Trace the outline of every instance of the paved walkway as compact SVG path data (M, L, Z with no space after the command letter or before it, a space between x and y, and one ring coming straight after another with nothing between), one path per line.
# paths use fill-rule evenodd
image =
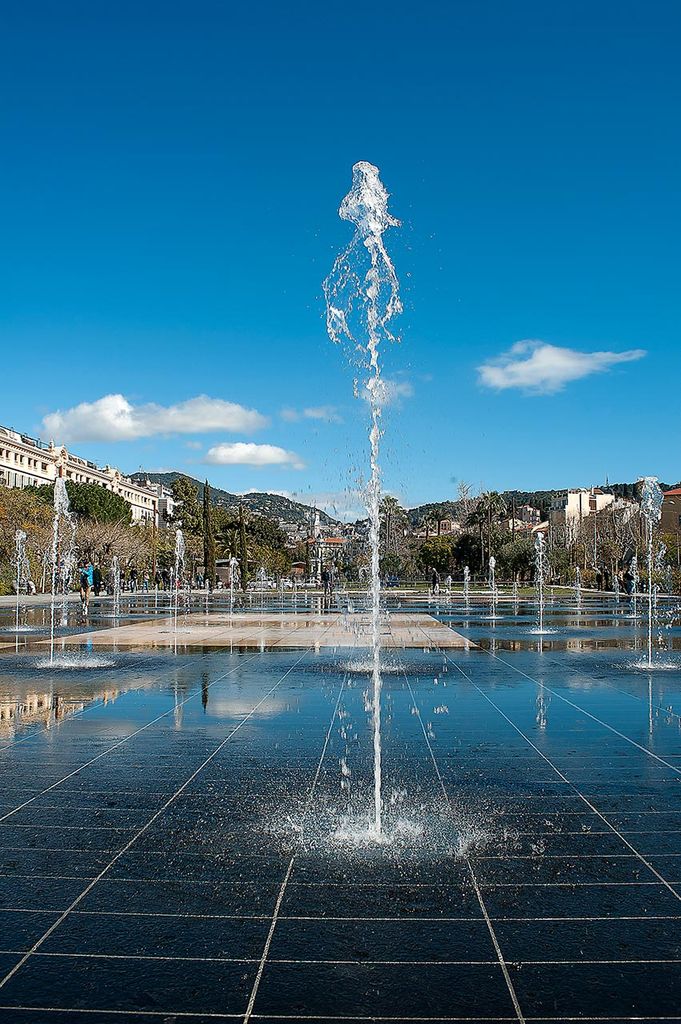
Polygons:
M258 648L275 646L294 648L370 646L372 629L367 615L344 616L337 613L302 613L287 615L210 613L179 616L176 632L172 618L166 617L60 637L59 645L89 645L111 647L249 647ZM395 613L382 621L382 643L385 648L423 648L429 645L444 648L467 648L475 645L431 616L424 614L412 615Z

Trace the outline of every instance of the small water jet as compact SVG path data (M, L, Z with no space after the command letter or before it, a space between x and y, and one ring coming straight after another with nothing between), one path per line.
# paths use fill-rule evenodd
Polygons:
M641 512L646 524L648 605L647 642L647 668L653 668L653 627L655 594L654 579L655 567L654 532L661 519L663 499L663 494L656 477L650 476L642 478L643 488L641 507Z
M382 339L395 340L388 327L390 320L402 311L397 276L383 241L384 231L400 224L388 211L388 193L380 180L378 168L364 160L354 165L352 187L340 205L339 216L355 225L355 234L347 247L336 259L330 274L324 283L327 330L332 341L349 347L352 364L359 364L364 378L355 391L368 401L370 409L370 476L366 497L371 555L371 580L369 593L371 614L373 664L372 676L373 684L374 813L373 829L378 836L381 832L381 674L380 651L381 587L379 557L381 478L380 460L381 414L387 391L381 376L379 348Z
M538 610L538 632L541 636L545 632L544 625L545 599L545 586L548 570L548 561L547 557L545 536L542 532L538 532L535 539L535 583L537 592Z
M28 583L30 576L30 569L26 552L26 547L27 535L22 529L17 529L15 533L15 554L16 574L15 578L16 594L15 621L15 630L18 635L20 629L20 598L22 586Z
M498 592L496 580L496 559L494 556L490 556L488 565L489 567L489 587L491 595L491 619L495 620L497 616L497 610Z
M50 663L53 663L54 657L55 624L58 587L62 597L62 623L65 624L66 616L66 601L75 555L75 522L70 509L70 504L64 478L58 477L54 484L52 543L51 601L50 606Z
M575 566L575 576L574 591L577 608L581 608L582 590L582 578L580 566Z
M178 612L180 589L184 572L185 554L185 542L182 530L179 527L176 531L174 563L173 578L173 618L174 632L177 632Z
M113 613L115 619L118 619L120 615L121 589L121 571L118 556L114 555L112 561L111 569L112 583Z

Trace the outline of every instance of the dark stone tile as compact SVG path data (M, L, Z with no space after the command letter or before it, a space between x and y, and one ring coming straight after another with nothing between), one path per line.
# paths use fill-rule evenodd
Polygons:
M681 1003L681 971L678 965L635 964L596 965L582 964L563 966L550 965L511 967L511 976L523 1011L529 1017L549 1016L574 1018L605 1017L609 1020L616 1016L642 1018L677 1017Z
M655 876L640 859L630 854L617 857L540 857L526 859L509 857L492 860L477 859L472 861L475 874L481 884L546 884L567 882L578 883L599 883L653 881Z
M681 906L678 900L663 884L622 885L592 885L574 886L569 884L554 886L504 886L483 888L483 898L489 914L494 918L523 917L535 918L558 917L594 917L655 915L675 917L679 915Z
M115 914L99 915L78 913L70 915L52 934L41 948L41 952L166 956L171 957L200 957L245 960L261 957L270 924L270 919L166 916L160 917Z
M57 919L59 915L55 912L49 913L0 910L0 946L4 949L10 951L27 951L38 940Z
M83 890L87 882L79 879L53 879L47 878L15 879L0 876L0 909L31 909L49 911L64 911Z
M486 922L482 921L429 922L405 921L296 921L279 918L268 957L271 961L282 960L426 961L490 961L495 964L497 959Z
M501 970L498 966L406 965L371 965L277 964L268 962L264 971L254 1010L256 1015L296 1014L365 1016L369 1017L394 1016L396 1012L405 1016L460 1016L514 1018L513 1006Z
M681 959L681 920L613 920L566 922L514 922L494 921L494 928L505 958L510 961L614 960Z
M244 1013L257 965L204 961L188 970L186 963L169 960L108 959L33 955L2 990L2 1006L60 1007L70 1009L134 1011L144 1010L171 1015L175 1012L206 1013Z
M276 883L262 882L205 883L192 881L113 881L105 878L94 886L79 906L79 910L97 911L95 910L184 914L233 914L241 916L271 916L281 884L280 879Z
M286 889L281 909L282 915L359 918L384 917L444 917L481 918L482 914L478 900L471 886L406 885L366 886L301 884L291 881Z

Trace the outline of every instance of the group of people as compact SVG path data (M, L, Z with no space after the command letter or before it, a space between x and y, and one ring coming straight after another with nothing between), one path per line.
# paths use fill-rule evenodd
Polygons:
M106 580L100 566L82 559L78 567L79 590L83 614L87 615L91 594L98 598L104 589L107 593L114 593L114 573L112 568L109 573ZM147 569L140 574L134 566L127 570L121 570L119 581L121 591L128 591L132 593L142 592L147 593L151 589L152 575ZM153 581L155 589L169 591L171 587L171 575L169 570L161 569L154 574Z

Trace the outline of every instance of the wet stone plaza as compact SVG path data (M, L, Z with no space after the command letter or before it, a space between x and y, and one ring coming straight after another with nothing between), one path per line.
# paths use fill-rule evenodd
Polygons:
M69 603L50 656L48 606L21 608L21 633L14 633L14 608L0 608L0 1022L102 1021L481 1021L681 1021L681 637L671 628L650 672L644 668L645 610L627 599L557 591L546 596L545 635L536 635L537 607L532 597L464 597L390 596L394 640L383 649L382 768L383 834L379 843L368 830L373 796L370 673L365 635L341 601L325 612L314 597L257 596L230 619L225 600L197 598L173 623L167 605L150 595L124 600L117 620L106 601L94 604L86 627L77 604Z

